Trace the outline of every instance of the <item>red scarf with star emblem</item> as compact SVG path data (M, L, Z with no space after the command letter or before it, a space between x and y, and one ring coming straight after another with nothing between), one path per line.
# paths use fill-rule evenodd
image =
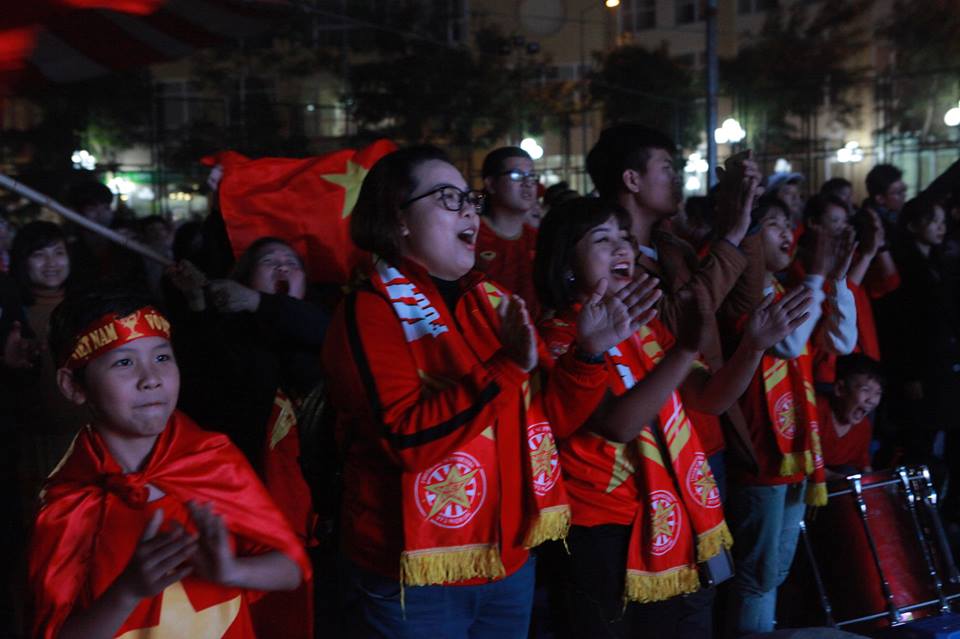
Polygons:
M569 524L570 510L561 479L558 456L551 427L543 409L538 374L529 376L520 389L500 388L501 393L514 393L516 410L503 412L483 433L430 468L418 473L406 472L402 477L404 550L401 555L400 580L405 585L443 584L478 578L498 578L504 576L499 544L512 542L498 539L500 511L507 503L499 497L506 490L524 491L525 548L531 548L545 541L565 537ZM466 312L457 314L457 326L447 325L438 309L443 300L429 300L413 281L382 259L378 259L370 278L372 289L385 297L398 316L412 355L421 373L423 394L433 393L465 375L481 361L464 337L469 334L472 343L498 344L500 320L496 310L507 293L483 279L465 291L458 303ZM508 464L522 464L524 487L504 486L499 484L500 468ZM523 459L505 459L500 452L499 439L522 437Z
M86 608L105 592L126 567L155 508L164 508L165 520L178 521L189 530L195 530L184 505L189 500L211 503L213 510L223 518L239 555L256 555L278 550L298 564L305 580L311 580L311 566L300 543L239 450L225 436L200 430L186 415L175 411L157 440L142 472L124 473L95 429L89 426L80 431L61 462L48 479L41 496L41 508L34 527L29 558L29 573L33 599L33 637L55 638L64 622L74 610ZM212 628L216 620L221 633L188 633L192 637L253 638L246 603L260 594L230 589L189 576L157 596L142 600L117 634L146 627L160 634L165 620L174 634L196 614L199 628ZM148 502L149 484L165 494L160 500ZM211 607L228 603L229 610ZM223 620L221 613L233 615Z
M822 506L827 504L826 478L819 433L815 390L813 386L813 371L809 345L805 345L801 353L797 358L786 360L764 353L759 372L762 376L768 419L777 449L781 456L779 474L783 477L802 474L809 476L805 499L809 505ZM775 290L777 300L783 296L785 290L777 283Z
M724 519L718 490L703 448L686 414L678 391L674 391L660 410L655 424L647 425L632 444L617 444L585 429L561 444L564 473L574 500L574 522L581 525L624 524L629 521L632 529L626 565L625 599L640 602L660 601L701 588L697 565L732 546L732 538ZM672 338L658 320L654 320L605 354L610 388L616 397L625 394L635 383L651 372L664 355L661 339L669 346ZM555 355L569 348L576 335L576 307L559 317L543 323L545 339ZM678 494L652 428L658 428L669 452L669 460L683 491Z

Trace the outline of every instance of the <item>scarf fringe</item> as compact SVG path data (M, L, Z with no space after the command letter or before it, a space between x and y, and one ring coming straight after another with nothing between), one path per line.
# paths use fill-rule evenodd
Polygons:
M543 509L539 513L530 527L523 546L528 550L550 540L565 540L570 526L571 512L569 505L564 504Z
M789 453L784 454L782 458L779 472L780 476L791 476L802 472L806 475L811 475L814 471L814 461L813 456L810 450L806 450L802 452Z
M724 549L730 549L733 544L733 539L725 520L712 529L702 534L697 536L697 562L704 562L718 555Z
M678 595L691 593L699 590L701 584L698 570L696 566L684 566L659 573L651 573L632 570L628 570L626 580L624 596L626 601L633 601L641 603L647 603L665 600Z
M495 545L480 544L478 545L446 547L403 552L400 561L400 582L408 586L421 586L457 582L475 578L497 579L506 575L500 556L499 548Z
M825 506L828 501L828 494L826 484L819 482L814 482L811 480L808 484L805 491L805 504L812 506Z

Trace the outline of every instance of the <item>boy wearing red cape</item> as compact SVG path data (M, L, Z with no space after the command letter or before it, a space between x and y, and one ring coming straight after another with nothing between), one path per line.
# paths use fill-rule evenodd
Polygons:
M169 322L142 297L122 291L94 287L68 297L52 314L50 334L50 350L59 365L57 382L67 399L90 407L93 422L82 429L44 487L28 560L33 603L32 634L36 637L131 637L254 638L248 605L261 591L290 590L312 576L303 548L242 455L225 436L200 430L187 416L175 410L179 389L179 372L171 350Z

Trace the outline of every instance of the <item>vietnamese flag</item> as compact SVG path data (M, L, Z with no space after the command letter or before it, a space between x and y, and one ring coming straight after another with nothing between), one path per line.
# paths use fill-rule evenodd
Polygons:
M234 253L237 257L259 237L276 236L290 243L305 260L308 279L313 282L346 283L364 253L354 246L349 236L349 218L364 178L375 162L398 147L388 140L380 140L361 150L344 150L305 159L267 158L249 160L235 153L223 165L224 174L219 189L220 207Z

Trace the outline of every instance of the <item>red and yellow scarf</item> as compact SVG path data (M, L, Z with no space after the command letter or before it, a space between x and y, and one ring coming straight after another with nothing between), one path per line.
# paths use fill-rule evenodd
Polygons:
M550 425L543 410L538 375L531 375L521 389L502 388L500 392L516 394L515 410L502 412L481 435L430 468L419 473L405 472L402 477L404 541L400 570L401 583L408 585L442 584L477 578L499 578L505 574L500 555L499 523L502 491L523 490L527 528L524 545L527 549L547 540L565 538L571 513L560 476L559 459ZM429 300L415 283L383 260L377 260L370 281L372 288L387 299L397 315L423 383L421 392L428 394L444 389L486 359L474 350L485 344L491 355L499 349L499 320L497 308L507 294L491 283L482 280L464 292L458 304L463 307L454 325L442 300ZM524 487L499 485L500 467L520 463L524 469ZM506 459L499 453L498 438L522 437L521 450L528 452L523 459Z
M821 506L827 503L826 481L817 418L816 398L813 383L812 361L808 345L804 345L802 352L797 358L787 360L764 353L761 362L761 368L766 407L772 434L781 457L779 471L780 476L786 477L802 473L809 477L805 498L807 504ZM778 300L784 293L783 288L776 284L775 292Z
M625 596L629 601L648 602L664 600L677 595L697 591L700 586L697 564L713 557L734 543L725 521L715 480L697 436L685 411L678 392L674 391L660 410L656 423L645 427L636 441L641 460L636 472L645 491L644 503L636 511L628 553ZM665 354L654 333L648 326L643 326L638 332L608 352L608 361L618 373L613 380L613 391L618 396L624 394L640 379L651 372ZM673 480L665 465L653 428L659 428L668 451L673 470L683 490L678 494Z

